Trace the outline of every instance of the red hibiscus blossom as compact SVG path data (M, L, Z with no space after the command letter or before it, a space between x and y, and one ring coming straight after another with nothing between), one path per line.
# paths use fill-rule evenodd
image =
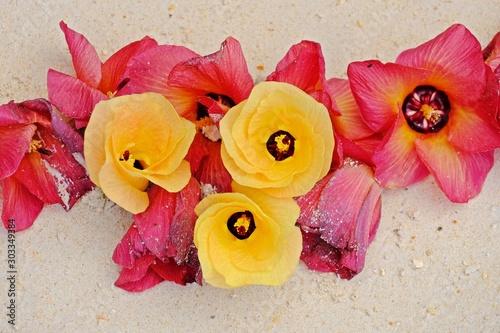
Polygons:
M19 231L30 227L43 208L44 204L61 204L68 211L80 197L93 188L85 169L79 162L83 162L83 139L53 111L51 106L45 99L37 99L23 102L18 104L13 102L0 106L0 145L3 157L0 163L0 177L3 193L2 221L7 229L8 221L14 221L15 229Z
M84 36L70 29L62 20L60 26L65 35L76 73L76 78L49 68L47 78L47 84L49 100L54 105L67 117L75 120L75 126L79 128L86 127L91 113L94 107L99 101L107 99L113 96L128 83L129 78L121 78L127 63L131 57L157 45L156 41L148 37L130 44L124 47L114 54L105 62L101 62L95 49Z
M198 203L200 198L199 184L193 177L189 184L178 193L170 193L154 184L149 191L150 204L145 212L134 215L134 222L116 248L112 259L123 268L115 284L119 287L128 291L143 291L165 280L170 281L183 285L194 282L201 284L201 273L196 251L193 242L193 232L196 219L194 208Z
M479 42L463 25L454 25L438 36L416 48L408 50L399 55L395 63L383 64L375 60L351 63L348 68L348 75L353 93L365 123L373 130L385 134L384 139L374 152L373 161L376 166L375 178L385 187L404 187L421 180L430 173L450 200L454 202L466 202L478 194L493 163L493 150L500 146L500 134L496 126L496 111L498 100L498 84L491 70L484 62Z

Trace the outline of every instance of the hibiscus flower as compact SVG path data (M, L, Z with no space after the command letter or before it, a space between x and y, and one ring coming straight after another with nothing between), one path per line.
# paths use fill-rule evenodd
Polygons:
M401 53L394 63L385 64L375 60L351 63L348 68L349 82L364 121L374 131L383 133L384 139L374 152L373 161L376 166L375 177L383 186L391 188L404 187L419 181L431 174L447 197L454 202L466 202L480 192L487 174L494 164L493 150L500 146L500 132L495 128L498 97L498 84L491 70L484 62L479 41L463 26L457 23L433 39L416 48Z
M93 188L92 184L83 165L83 139L66 123L54 112L50 104L44 98L17 103L11 102L0 107L0 147L2 158L0 162L0 177L3 193L2 221L7 229L10 220L17 231L29 228L33 223L45 204L60 204L68 211L80 197Z

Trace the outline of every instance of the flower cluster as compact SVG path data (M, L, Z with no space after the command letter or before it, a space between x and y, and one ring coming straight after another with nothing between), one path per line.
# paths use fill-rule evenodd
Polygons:
M0 171L3 203L2 220L5 225L14 218L19 231L30 227L45 204L59 203L69 210L80 197L97 185L108 198L134 215L129 229L117 246L112 259L123 268L115 284L128 291L142 291L166 280L181 284L206 282L216 287L231 288L250 284L281 285L292 275L301 259L312 270L337 273L341 278L350 279L363 270L366 253L380 223L382 189L407 187L431 175L451 202L465 203L479 194L494 161L494 150L500 146L500 32L484 50L473 34L458 23L424 44L401 53L394 62L385 63L375 60L352 62L347 69L347 79L327 78L320 44L306 40L292 46L265 81L254 84L239 43L233 38L226 39L216 53L202 56L182 46L160 45L148 36L122 48L103 63L88 40L61 22L75 70L75 77L50 69L47 76L48 98L0 106L0 145L3 155Z

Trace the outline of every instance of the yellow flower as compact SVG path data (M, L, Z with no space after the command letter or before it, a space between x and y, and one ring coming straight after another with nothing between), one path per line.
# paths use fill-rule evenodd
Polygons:
M114 202L134 214L143 212L149 204L148 196L145 191L150 181L171 192L178 192L187 184L191 176L189 164L184 158L196 133L194 124L180 117L170 103L161 95L154 93L145 93L134 95L127 95L100 102L95 107L85 132L84 150L86 162L90 178Z
M293 199L272 197L257 189L246 188L233 182L233 193L223 193L210 195L206 197L196 206L195 211L198 216L194 231L194 242L198 250L198 254L205 281L210 284L217 287L230 288L251 284L272 285L281 285L292 275L298 264L302 247L302 238L300 229L294 225L300 213L300 209Z
M292 197L306 194L318 180L325 176L330 168L334 146L333 130L328 112L325 106L295 86L280 82L262 82L254 87L248 99L230 109L220 123L222 142L221 154L224 164L235 181L243 185L261 189L269 194L279 197Z

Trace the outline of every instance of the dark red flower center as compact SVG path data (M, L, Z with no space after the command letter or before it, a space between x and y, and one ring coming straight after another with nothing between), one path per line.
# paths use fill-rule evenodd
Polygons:
M119 159L120 161L124 161L129 163L132 164L133 167L140 170L143 170L144 168L139 160L134 159L132 158L131 160L131 156L129 150L125 150L121 157Z
M238 212L231 215L227 222L227 227L231 234L235 236L237 239L242 240L246 239L251 236L254 231L256 227L253 215L250 211L245 211L243 212Z
M222 109L229 109L236 105L234 101L228 96L226 95L209 92L205 96L209 97L217 102ZM209 115L208 111L208 107L198 102L197 107L197 120L199 120L205 117L208 117Z
M439 90L432 86L425 85L421 86L417 86L412 93L407 96L403 102L402 111L409 126L414 130L423 134L439 132L447 123L449 119L449 115L451 108L449 100L445 92Z
M266 144L268 152L274 157L276 161L281 161L286 159L294 154L294 147L295 139L288 131L279 130L270 136Z

